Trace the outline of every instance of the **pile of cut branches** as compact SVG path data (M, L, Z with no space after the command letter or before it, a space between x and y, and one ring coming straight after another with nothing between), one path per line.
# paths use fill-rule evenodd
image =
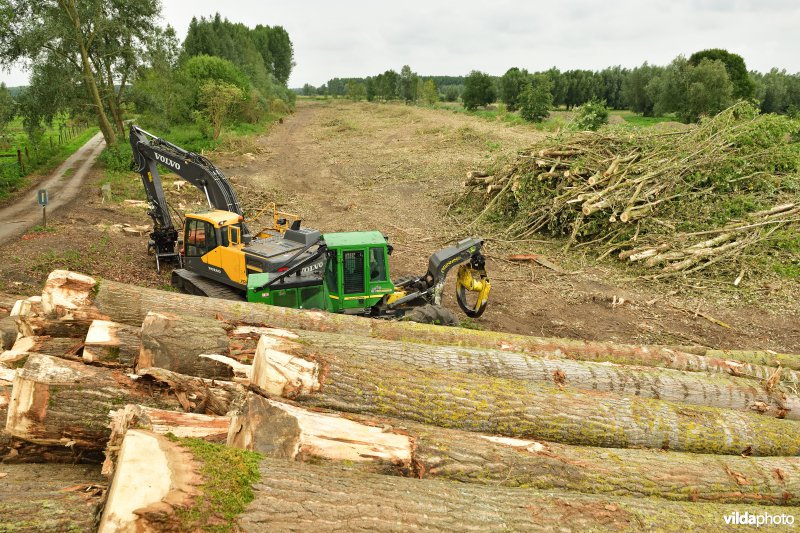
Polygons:
M744 255L765 252L756 245L766 246L775 259L790 264L797 261L800 248L797 236L800 219L800 121L778 115L761 115L751 103L741 102L696 126L669 132L613 127L597 132L568 132L541 140L491 176L471 173L465 185L482 195L486 205L480 218L488 214L511 218L508 233L523 238L541 231L568 237L568 245L592 246L600 257L617 252L622 259L661 269L658 276L697 271L715 264L736 264Z

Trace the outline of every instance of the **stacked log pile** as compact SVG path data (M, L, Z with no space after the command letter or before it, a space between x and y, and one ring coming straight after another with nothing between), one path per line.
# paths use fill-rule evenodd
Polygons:
M56 270L41 295L16 306L17 348L5 352L0 386L8 388L4 462L79 462L101 464L109 486L88 480L104 496L100 531L197 528L191 517L212 512L211 525L233 519L243 531L313 529L561 530L726 529L725 517L735 512L794 516L800 504L800 402L796 392L800 357L784 354L773 359L754 352L722 352L546 339L326 314L160 292ZM234 513L213 512L209 456L195 454L191 438L261 454L255 481ZM242 465L231 460L231 473Z

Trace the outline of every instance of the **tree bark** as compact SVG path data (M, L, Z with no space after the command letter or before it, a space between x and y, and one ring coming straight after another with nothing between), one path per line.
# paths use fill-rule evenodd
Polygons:
M24 300L19 300L15 305L10 315L16 322L17 330L20 335L28 337L39 336L46 336L66 338L70 337L79 338L85 335L88 325L85 321L63 318L45 316L41 296L35 296Z
M230 417L178 412L152 408L140 405L130 404L110 413L110 419L111 434L106 447L106 458L103 464L103 474L107 476L113 476L114 467L118 459L118 453L123 443L125 435L129 430L140 429L145 429L160 435L172 434L177 437L186 437L201 438L210 442L225 443L229 431Z
M261 479L254 487L255 498L235 522L244 531L352 530L395 531L427 529L437 531L533 531L650 530L683 532L689 530L728 531L723 516L735 512L763 513L763 507L753 506L673 502L644 498L630 498L458 484L437 480L422 480L356 473L340 468L290 463L279 459L265 459L261 465Z
M140 349L140 329L122 324L106 321L94 320L88 330L84 344L82 356L84 361L88 363L99 363L111 366L120 366L128 368L133 368Z
M482 331L395 321L380 320L314 311L290 309L259 304L200 297L139 287L103 280L95 290L94 310L89 311L111 320L135 326L141 324L147 312L153 311L223 319L233 323L328 332L409 342L502 350L578 360L669 368L678 370L716 372L767 380L775 374L776 368L748 363L702 356L659 346L638 346L604 342L593 342L565 339L547 339L500 332ZM800 372L782 369L783 379L800 383ZM92 290L89 286L85 294L90 298Z
M622 396L638 396L684 403L756 412L781 418L800 419L800 398L791 393L776 390L768 391L751 380L736 377L694 372L690 373L652 367L626 366L608 363L585 362L561 358L539 357L528 354L495 350L416 344L326 333L298 331L298 335L309 352L334 354L345 350L352 359L371 356L383 358L422 370L432 367L450 371L535 382L546 382L563 388L613 393Z
M141 332L141 349L137 362L137 368L159 367L186 375L213 379L215 378L228 380L233 377L233 371L230 366L211 359L198 357L202 354L225 354L228 350L228 337L226 331L218 321L212 319L167 313L149 312L143 322Z
M1 464L0 472L6 474L0 482L0 529L7 531L90 531L94 529L96 515L102 504L104 490L107 484L101 475L98 466L38 464L15 465Z
M13 317L7 316L0 319L0 351L9 350L17 340L18 333L17 330L16 322Z
M37 336L35 337L21 337L16 341L11 350L3 353L0 357L0 361L7 361L13 363L24 359L29 354L36 353L75 360L79 359L78 353L81 349L83 345L83 340L74 338L58 338L46 336Z
M32 443L48 446L63 446L86 450L103 449L109 436L108 417L110 411L128 403L139 403L173 409L178 403L162 391L139 380L134 381L123 373L38 354L31 354L23 368L14 379L12 395L9 404L6 430L13 436Z
M800 504L800 457L756 458L733 456L718 456L648 450L611 449L568 445L475 434L394 420L359 417L345 418L338 414L316 412L251 393L231 422L227 445L256 451L270 457L318 463L322 460L343 462L360 471L413 477L436 478L495 486L553 489L619 496L664 498L669 500L794 505Z
M420 369L379 356L354 356L345 349L320 354L296 344L288 349L285 342L279 351L269 344L265 335L253 366L253 384L269 393L297 400L307 405L347 412L395 417L450 428L522 438L539 438L563 443L618 448L639 447L714 454L793 455L800 453L800 426L792 422L765 417L756 414L635 397L623 398L607 393L564 389L549 384L482 376L430 366Z
M82 73L86 89L90 99L96 110L100 129L108 146L116 144L116 135L107 117L92 68L87 45L84 38L79 14L75 5L74 0L60 0L59 2L73 24L75 41L78 46L81 58Z

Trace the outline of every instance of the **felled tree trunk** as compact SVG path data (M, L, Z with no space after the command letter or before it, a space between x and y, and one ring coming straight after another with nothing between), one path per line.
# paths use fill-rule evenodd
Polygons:
M13 436L32 443L47 446L57 446L88 450L103 449L110 434L108 426L108 413L128 403L140 403L168 408L177 406L177 402L157 389L131 379L122 373L39 354L30 354L22 370L14 379L12 395L9 404L6 430Z
M271 347L266 335L253 364L253 384L269 393L295 399L308 405L348 412L396 417L443 427L523 438L536 438L571 444L621 448L630 447L657 448L698 453L772 455L794 455L800 452L800 426L794 423L743 412L635 397L621 398L611 394L565 389L550 384L483 376L430 366L420 370L381 356L352 355L346 348L325 353L306 352L302 345Z
M231 422L227 445L259 452L267 456L319 463L321 459L344 462L361 471L427 478L442 478L460 482L540 489L552 489L630 497L648 496L672 500L789 505L800 505L800 458L745 458L737 456L717 456L648 450L611 449L569 445L482 435L393 420L357 417L348 419L338 414L316 412L251 393Z
M94 289L93 310L86 312L102 315L107 319L135 326L142 323L147 312L152 311L208 317L218 317L233 323L264 325L279 328L300 329L341 333L358 336L421 343L496 349L591 361L659 367L681 370L718 372L767 380L775 374L775 368L754 364L697 355L659 346L638 346L604 342L593 342L565 339L547 339L500 332L491 332L393 321L379 320L313 311L290 309L250 303L200 297L139 287L104 280L95 288L86 288L86 297L90 299ZM790 381L800 382L800 372L782 369L784 378ZM77 298L84 299L82 292Z
M174 508L185 507L199 491L197 487L202 481L198 474L199 467L194 462L192 454L163 436L140 430L131 430L126 433L120 450L113 481L110 486L98 532L178 530L165 526L174 516Z
M102 503L106 482L101 475L98 466L38 464L17 465L3 464L0 467L3 477L0 481L0 529L7 531L90 531L94 529L96 515Z
M800 419L800 398L791 393L776 390L768 391L754 381L736 377L649 367L635 367L604 363L584 362L561 358L539 357L528 354L487 349L479 349L416 344L324 333L298 331L299 337L308 351L315 353L337 353L344 350L353 358L376 356L422 370L431 367L458 372L535 382L547 382L562 388L614 393L623 396L634 396L755 412L781 418Z
M83 361L92 362L113 366L119 366L133 368L140 349L140 328L103 320L94 320L87 333L83 349Z
M229 430L230 418L228 417L179 412L151 408L146 406L129 404L110 414L110 420L111 434L106 447L106 459L103 465L103 474L108 476L112 475L117 458L127 431L138 429L145 429L160 435L172 434L177 437L188 437L201 438L210 442L225 443Z
M724 516L736 512L763 513L763 508L753 506L673 502L644 498L630 498L459 484L436 480L420 480L358 473L328 466L298 465L275 459L265 459L261 465L261 479L254 487L255 498L235 522L245 531L351 530L390 531L427 529L437 531L531 531L650 530L682 532L687 530L726 531Z
M63 338L44 336L37 336L35 337L20 337L15 343L10 351L16 354L36 353L75 360L79 359L77 353L83 348L83 342L81 339L69 338Z
M86 320L76 319L69 315L61 316L54 315L49 316L45 313L41 296L34 296L24 300L17 301L11 312L10 316L15 322L19 334L23 336L36 336L69 337L80 338L85 334L87 327Z
M141 336L141 348L137 362L137 368L159 367L186 375L208 378L230 379L234 376L230 366L211 359L198 357L202 354L225 354L228 349L228 339L227 332L218 321L212 319L167 313L149 312L142 323Z

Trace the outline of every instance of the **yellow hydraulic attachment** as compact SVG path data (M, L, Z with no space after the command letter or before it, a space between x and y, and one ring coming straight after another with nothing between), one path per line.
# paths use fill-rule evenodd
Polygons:
M459 306L468 317L475 318L480 317L484 312L488 302L488 297L490 290L490 283L485 269L479 269L475 268L469 263L464 263L459 267L457 276L456 287L456 295ZM474 304L469 304L466 291L477 293L477 298Z

